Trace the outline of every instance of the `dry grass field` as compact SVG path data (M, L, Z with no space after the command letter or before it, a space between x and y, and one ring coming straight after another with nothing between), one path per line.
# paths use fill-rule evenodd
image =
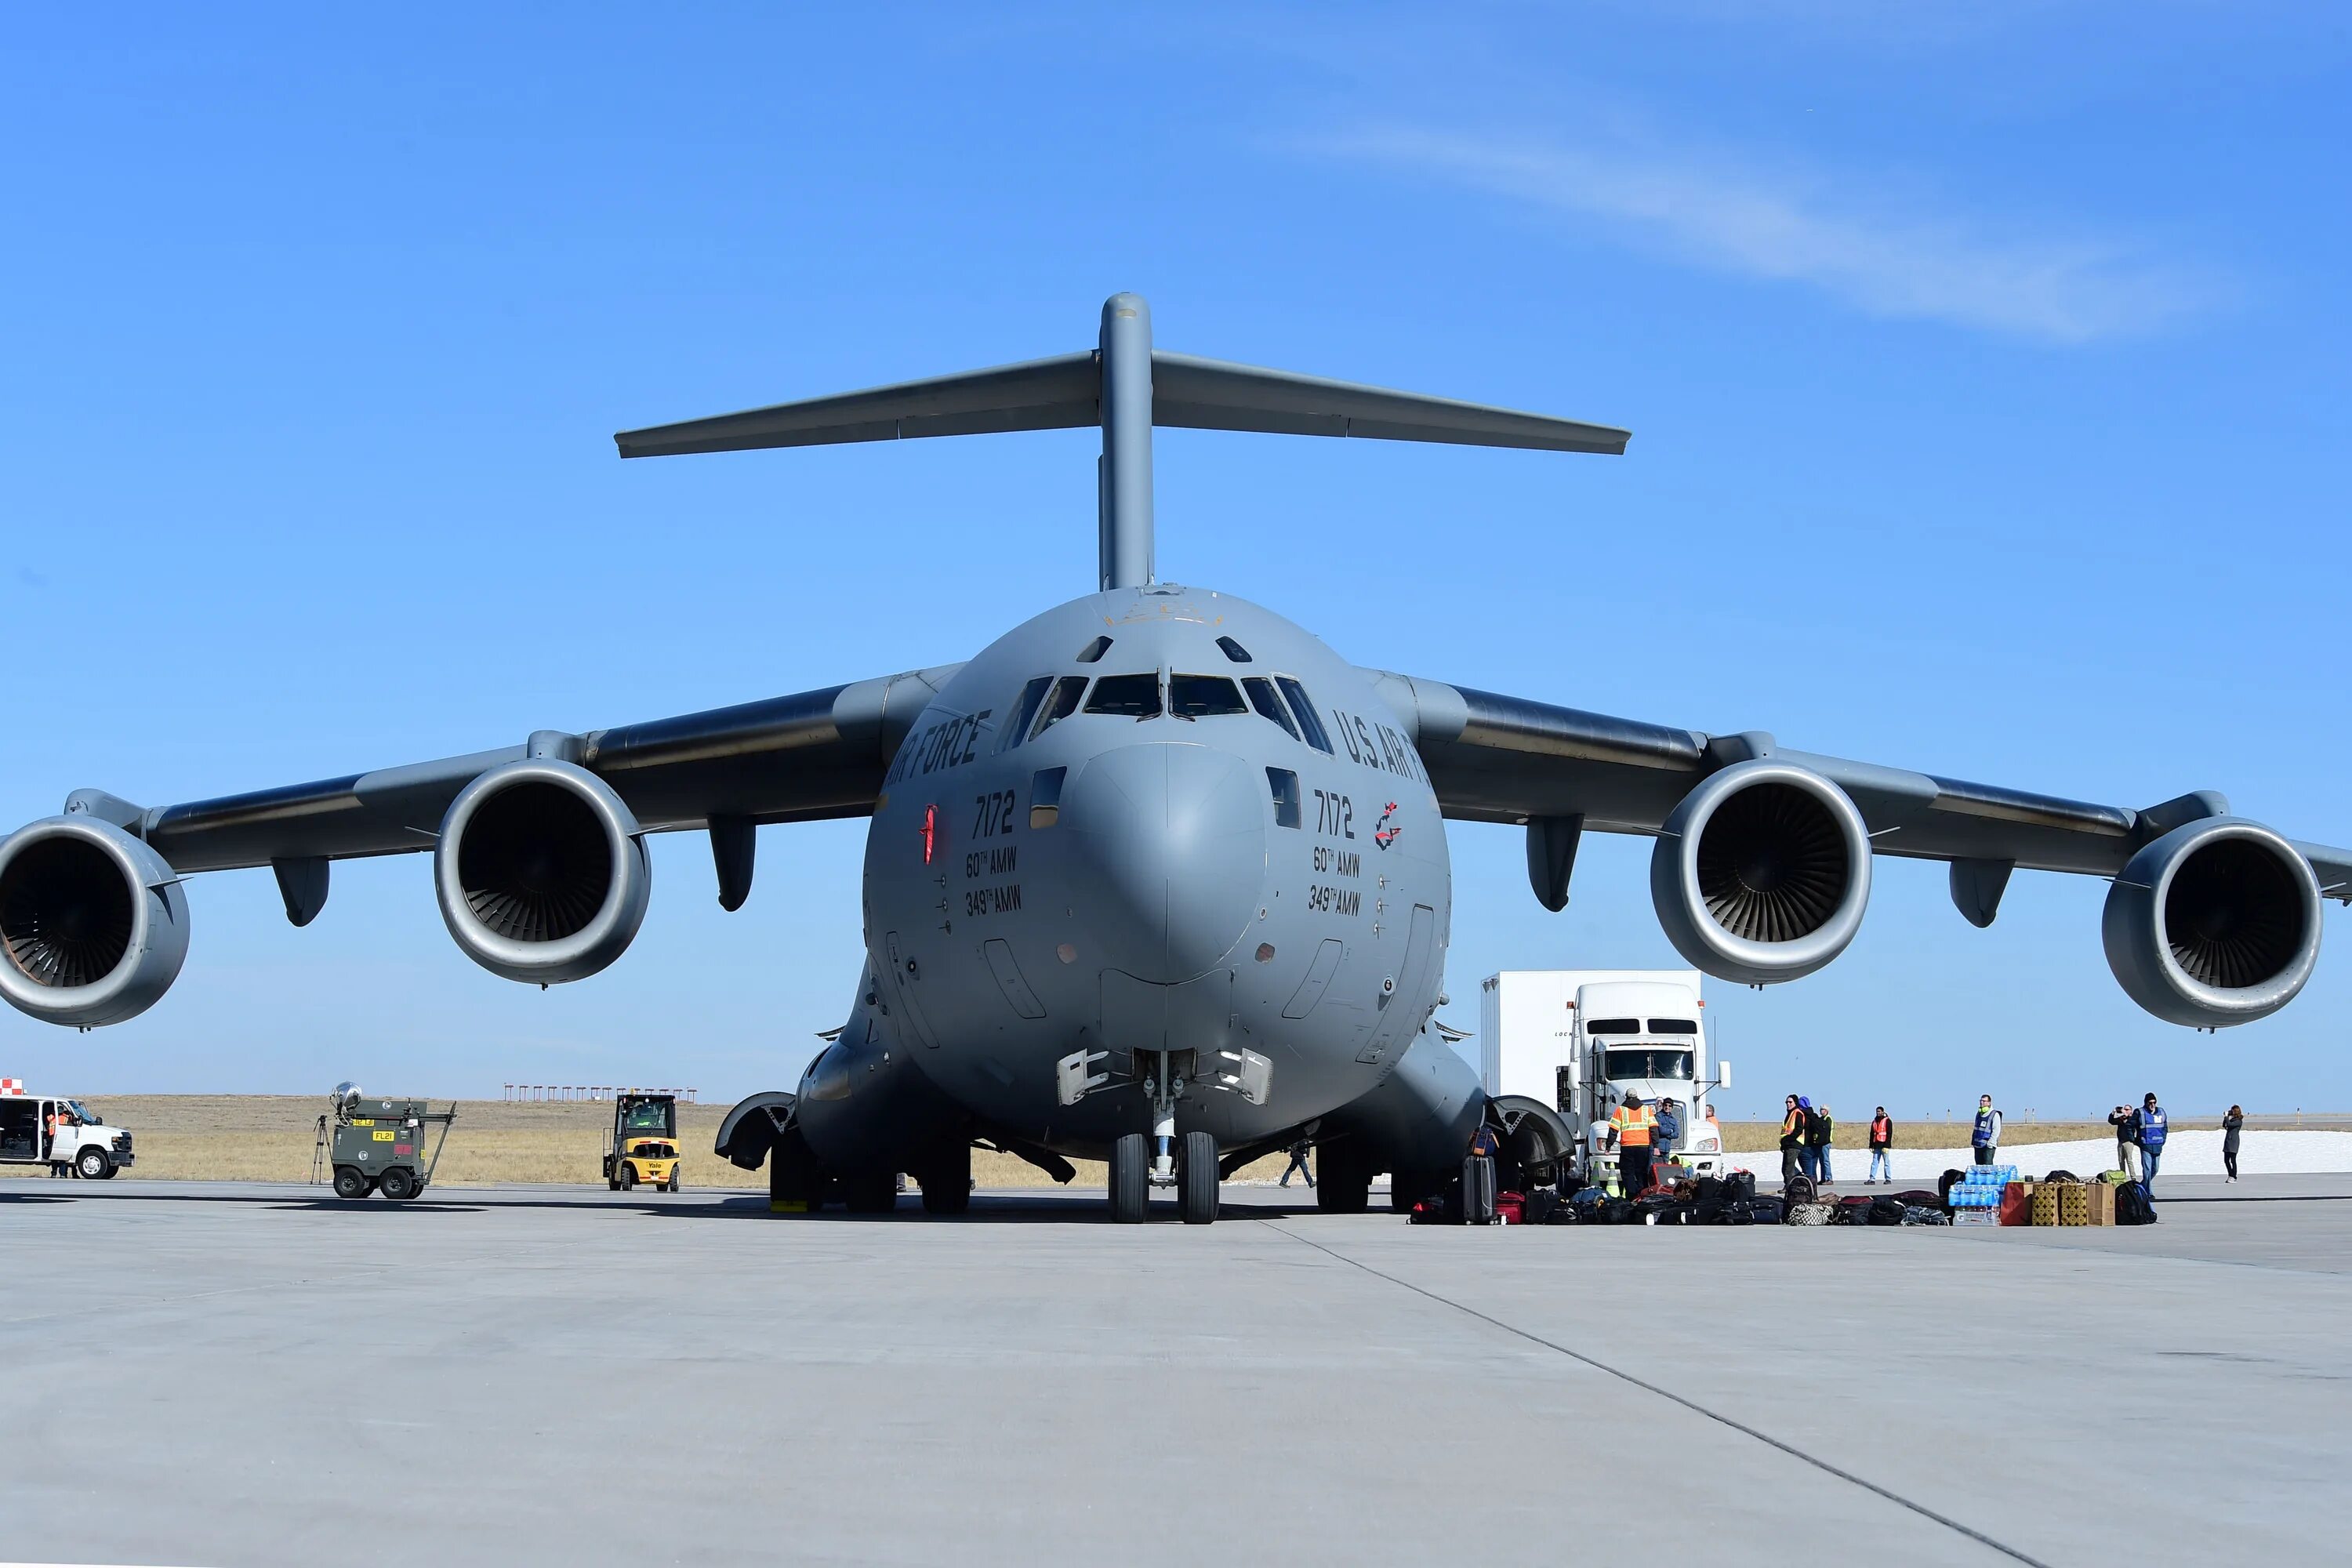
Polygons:
M322 1096L124 1096L93 1098L92 1110L134 1133L138 1161L121 1179L303 1182L310 1172ZM601 1183L601 1155L612 1112L608 1104L461 1101L435 1182L442 1185L572 1184ZM702 1188L764 1188L765 1173L741 1171L710 1152L725 1105L680 1106L685 1185ZM1013 1156L974 1152L973 1176L984 1187L1048 1186L1051 1178ZM2004 1142L2011 1146L2109 1136L2104 1122L2010 1123ZM1967 1122L1898 1122L1897 1142L1907 1147L1960 1147L1968 1142ZM1762 1154L1777 1148L1777 1122L1725 1122L1727 1151ZM1235 1174L1242 1181L1274 1181L1286 1162L1276 1155L1255 1163ZM1860 1150L1865 1144L1866 1120L1840 1121L1834 1146ZM1100 1163L1078 1162L1077 1184L1100 1186L1105 1179ZM0 1176L47 1176L41 1167L5 1166Z

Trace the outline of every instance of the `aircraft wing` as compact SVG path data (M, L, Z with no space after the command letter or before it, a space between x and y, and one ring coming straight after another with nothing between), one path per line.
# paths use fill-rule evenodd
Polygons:
M2115 878L2144 844L2188 822L2229 815L2227 800L2203 790L2145 810L2099 805L1787 749L1762 732L1720 735L1627 720L1389 672L1368 672L1410 728L1444 815L1458 819L1512 824L1579 820L1580 828L1654 836L1699 782L1734 763L1765 758L1810 770L1841 787L1861 811L1875 853L1999 867L2017 867ZM2314 868L2322 894L2352 904L2352 850L2294 842Z
M289 859L355 858L433 849L446 811L461 790L486 770L537 753L573 762L604 779L649 832L705 827L716 817L759 824L857 816L869 814L889 761L918 713L960 666L947 666L576 735L541 731L528 744L142 811L97 791L76 791L66 809L104 818L133 831L179 872L255 867Z

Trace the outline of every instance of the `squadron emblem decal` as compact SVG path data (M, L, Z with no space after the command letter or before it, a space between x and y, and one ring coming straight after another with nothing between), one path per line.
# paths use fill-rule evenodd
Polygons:
M1402 826L1391 826L1391 821L1399 805L1395 801L1387 803L1375 828L1373 837L1378 847L1384 851L1391 847L1402 832Z

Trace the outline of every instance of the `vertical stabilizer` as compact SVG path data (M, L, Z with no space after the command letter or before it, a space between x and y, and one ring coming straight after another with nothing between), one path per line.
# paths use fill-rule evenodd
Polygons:
M1152 468L1153 376L1150 318L1148 304L1138 295L1123 292L1110 297L1103 305L1099 342L1101 424L1103 437L1099 494L1099 584L1104 589L1146 586L1154 580Z

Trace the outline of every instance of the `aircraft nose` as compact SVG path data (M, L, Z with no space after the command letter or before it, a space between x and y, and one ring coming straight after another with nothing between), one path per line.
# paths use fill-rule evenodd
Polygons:
M1087 917L1080 942L1103 964L1155 984L1173 984L1196 977L1218 963L1248 929L1259 908L1265 865L1265 793L1257 770L1238 758L1196 744L1152 743L1119 747L1089 759L1062 795L1062 822L1070 832L1086 876L1073 905Z

